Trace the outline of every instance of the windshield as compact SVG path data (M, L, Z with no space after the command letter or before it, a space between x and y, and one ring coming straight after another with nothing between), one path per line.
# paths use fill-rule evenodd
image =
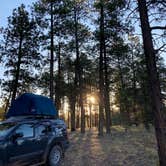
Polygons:
M4 137L12 130L15 125L15 123L1 123L0 126L0 137Z

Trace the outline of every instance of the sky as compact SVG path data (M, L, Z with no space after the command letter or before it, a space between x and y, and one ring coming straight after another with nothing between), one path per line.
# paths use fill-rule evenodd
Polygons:
M7 17L11 15L14 8L16 8L22 4L22 3L26 5L27 7L27 5L31 5L33 1L34 2L36 1L34 0L5 0L2 4L1 2L0 9L0 26L1 26L7 25Z

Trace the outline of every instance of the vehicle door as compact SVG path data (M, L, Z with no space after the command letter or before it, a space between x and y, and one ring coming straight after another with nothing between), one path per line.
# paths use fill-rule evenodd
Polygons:
M8 145L7 149L7 153L9 160L9 165L16 166L29 165L33 163L33 161L37 155L36 150L36 145L34 131L34 124L30 123L24 123L26 124L21 124L12 134L10 138L10 142Z
M49 138L48 129L46 125L40 124L36 126L35 129L35 135L36 149L38 149L38 155L39 153L38 158L38 160L39 158L41 163L43 161L45 152L48 144Z

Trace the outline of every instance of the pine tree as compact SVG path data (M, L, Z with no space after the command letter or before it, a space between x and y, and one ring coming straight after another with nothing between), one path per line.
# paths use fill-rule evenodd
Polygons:
M157 70L156 60L156 56L153 45L151 30L149 22L147 6L147 4L146 0L138 0L138 5L140 17L142 33L143 39L144 49L147 66L148 75L150 86L150 88L151 92L150 92L152 100L153 109L155 117L155 124L156 136L158 144L158 149L160 165L163 166L165 166L166 164L166 141L165 143L166 137L166 119L162 104L161 90L160 85L159 78Z
M60 89L59 79L55 86L54 75L55 66L54 68L54 62L57 56L57 60L59 56L60 55L55 56L54 53L55 55L56 46L58 49L59 45L59 40L60 42L62 37L61 35L63 31L65 26L63 23L64 20L67 12L68 12L68 6L69 2L65 0L60 0L56 1L50 0L42 0L35 3L34 2L33 8L34 14L36 18L36 20L41 29L44 29L43 38L43 43L44 49L46 49L50 50L50 56L49 60L50 64L50 77L49 84L50 98L53 99L54 99L54 92L57 94L55 94L56 98L56 102L59 109L60 105L59 107L60 102L59 98L60 94L59 95L60 91L55 92L55 88L54 87L56 87L56 90L59 89Z
M82 53L82 52L79 50L84 49L85 45L84 46L85 42L89 35L88 29L86 25L82 24L82 19L87 16L86 15L85 9L86 1L79 1L75 0L71 1L71 11L69 17L67 18L68 20L68 26L65 28L67 28L71 39L69 43L69 44L71 48L70 49L72 53L75 57L75 71L74 84L75 90L74 88L72 100L70 103L72 104L71 109L72 107L71 114L71 126L72 124L71 130L74 131L75 129L75 111L77 99L78 99L78 103L81 111L81 132L84 133L85 131L85 111L83 103L84 96L83 87L83 77L82 79L83 71L84 70L82 64L82 63L80 58Z
M41 59L39 52L39 42L38 38L39 32L37 28L36 24L33 18L31 18L29 14L26 10L24 5L22 5L16 9L13 10L13 15L8 18L8 25L4 32L3 37L3 45L2 49L3 61L5 65L6 69L5 74L6 75L12 80L8 80L12 82L10 87L12 91L12 97L11 101L15 99L16 95L23 92L28 91L32 88L31 84L35 79L35 75L33 74L36 67L36 69L40 67Z

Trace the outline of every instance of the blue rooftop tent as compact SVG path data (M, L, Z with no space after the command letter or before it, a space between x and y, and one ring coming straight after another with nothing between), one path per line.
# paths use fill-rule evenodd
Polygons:
M12 117L15 116L26 116L30 115L37 116L42 116L57 117L58 115L58 113L56 109L55 108L54 104L52 100L48 98L43 96L30 93L24 93L11 103L11 105L7 113L6 118Z

